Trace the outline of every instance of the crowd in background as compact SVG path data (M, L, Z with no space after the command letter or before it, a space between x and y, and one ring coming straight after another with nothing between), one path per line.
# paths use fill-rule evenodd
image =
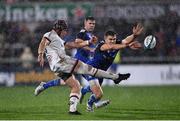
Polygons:
M40 41L43 34L51 29L52 25L50 21L44 22L34 23L14 22L10 22L0 21L0 53L1 63L6 63L1 65L3 69L7 68L8 70L9 66L6 62L3 62L3 60L11 60L9 59L17 60L17 62L25 68L33 68L35 65L29 62L37 60L37 53L38 45ZM178 16L175 12L170 12L163 16L155 19L139 20L144 26L145 30L144 34L137 39L143 44L143 40L145 36L152 34L157 37L157 45L154 50L144 52L143 48L142 50L133 51L127 48L121 51L121 58L126 57L145 57L143 56L150 57L178 57L180 54L180 20ZM132 32L132 27L137 20L133 20L129 21L122 19L117 20L112 18L102 18L96 20L96 27L94 33L99 39L103 39L103 35L105 31L111 29L115 30L118 34L118 39L122 39L131 34ZM83 25L83 19L81 23L72 24L75 22L68 21L69 27L69 34L66 38L66 40L73 40L82 27ZM26 63L21 64L22 61ZM18 64L14 65L17 67Z

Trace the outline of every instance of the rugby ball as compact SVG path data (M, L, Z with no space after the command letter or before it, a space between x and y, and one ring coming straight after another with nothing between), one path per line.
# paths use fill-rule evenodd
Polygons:
M153 49L156 45L156 40L155 36L151 35L147 36L144 40L144 47L147 49Z

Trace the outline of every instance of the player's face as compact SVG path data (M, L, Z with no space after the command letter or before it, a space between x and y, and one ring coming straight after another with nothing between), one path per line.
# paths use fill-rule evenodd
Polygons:
M90 32L94 31L95 25L95 20L88 20L84 22L85 29Z
M66 36L68 32L67 30L66 30L59 31L59 32L58 36L59 34L61 38L62 36L62 38Z
M105 36L105 42L108 44L115 44L116 42L116 35L112 36L108 35L109 36Z

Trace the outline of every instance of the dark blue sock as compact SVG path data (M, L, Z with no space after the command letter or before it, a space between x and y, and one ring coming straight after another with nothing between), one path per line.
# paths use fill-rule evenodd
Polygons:
M96 98L95 94L92 94L89 99L88 102L89 105L92 106L93 106L94 101L95 102L98 102L100 100Z
M84 95L88 92L92 92L90 88L90 86L83 86L85 87L81 88L81 92L83 96Z
M62 79L54 79L56 80L51 80L47 82L47 83L42 86L46 89L53 86L59 86L60 84L60 80Z

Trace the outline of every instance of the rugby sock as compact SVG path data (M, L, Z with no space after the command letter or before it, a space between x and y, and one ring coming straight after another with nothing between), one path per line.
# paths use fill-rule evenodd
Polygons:
M90 88L90 86L83 86L85 87L81 88L81 92L83 96L84 95L88 92L92 92Z
M60 84L60 80L62 79L57 79L49 81L47 83L43 85L44 89L46 89L50 87L57 86L61 85Z
M97 103L100 99L97 99L95 95L96 94L92 94L89 99L88 102L89 105L92 106L93 106L93 103Z
M70 112L74 112L77 111L77 105L79 101L79 94L75 93L72 93L70 94L69 107L70 105L69 110Z
M94 75L96 77L104 78L109 79L115 80L116 79L120 76L117 74L112 73L98 69L97 69Z

